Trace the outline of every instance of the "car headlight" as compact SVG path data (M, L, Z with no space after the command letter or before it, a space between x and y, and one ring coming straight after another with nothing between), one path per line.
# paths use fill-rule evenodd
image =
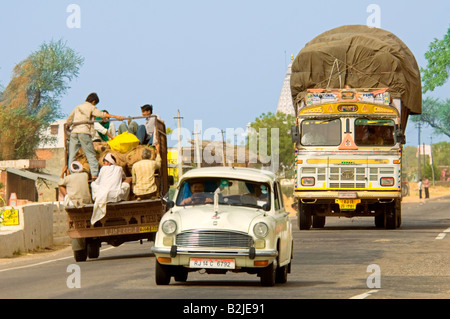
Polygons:
M253 231L256 237L260 238L264 238L267 236L268 232L268 227L265 223L261 222L258 223L253 226Z
M176 230L177 229L177 225L175 221L173 220L166 220L162 225L162 229L164 233L169 235L174 233Z

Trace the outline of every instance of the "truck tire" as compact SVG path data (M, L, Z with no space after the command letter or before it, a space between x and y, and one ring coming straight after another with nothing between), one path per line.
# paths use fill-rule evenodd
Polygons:
M75 261L78 262L83 262L87 260L88 253L86 247L85 249L73 251Z
M386 204L385 217L385 228L388 229L395 229L399 227L399 219L401 222L401 217L399 216L401 213L401 206L399 206L400 201L396 199L393 203Z
M170 283L171 277L172 276L170 266L160 264L156 259L155 261L155 281L157 285L167 285Z
M87 247L87 254L89 258L98 258L100 253L100 243L97 241L96 240L88 242Z
M324 228L325 224L326 218L325 216L319 216L313 215L312 223L312 227L315 228Z
M308 230L310 229L312 224L311 207L310 205L304 204L299 200L298 207L298 221L299 229L302 230Z

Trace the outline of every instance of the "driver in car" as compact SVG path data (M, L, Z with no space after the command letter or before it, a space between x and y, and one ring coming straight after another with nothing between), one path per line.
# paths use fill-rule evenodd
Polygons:
M184 199L182 201L179 205L196 205L200 204L213 203L213 200L205 195L204 192L204 184L199 182L198 182L191 184L190 189L192 194L191 196Z

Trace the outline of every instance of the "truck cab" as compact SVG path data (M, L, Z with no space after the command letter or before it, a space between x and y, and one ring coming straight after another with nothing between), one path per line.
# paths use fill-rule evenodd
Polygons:
M292 135L295 146L295 177L294 195L297 199L299 228L305 230L312 227L324 228L326 216L373 216L377 227L396 228L401 224L401 165L402 145L405 141L401 124L401 101L391 99L388 89L365 89L310 89L298 107L296 122L296 126L292 128Z

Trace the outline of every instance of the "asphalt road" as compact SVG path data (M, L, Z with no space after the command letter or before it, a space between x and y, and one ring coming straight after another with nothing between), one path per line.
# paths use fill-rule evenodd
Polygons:
M99 258L79 263L74 261L70 247L55 251L0 261L0 299L42 298L71 299L85 298L90 299L179 299L190 306L189 300L208 299L226 300L301 299L417 299L450 299L450 197L420 203L404 203L402 209L402 228L394 230L375 229L373 218L327 218L325 228L306 231L294 230L294 256L291 273L286 284L279 284L274 287L261 287L257 275L228 273L224 275L214 275L190 273L186 283L174 282L167 286L156 286L154 278L155 257L151 252L151 242L130 242L117 247L103 246Z

